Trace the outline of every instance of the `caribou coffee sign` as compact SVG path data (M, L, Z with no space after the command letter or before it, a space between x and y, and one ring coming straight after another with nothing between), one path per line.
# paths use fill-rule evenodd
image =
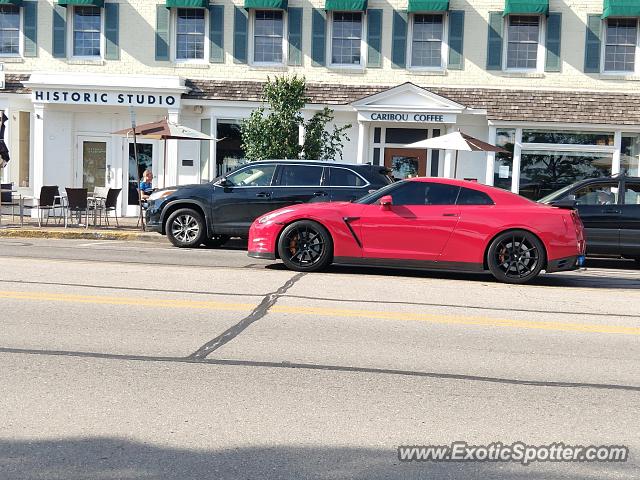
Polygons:
M129 93L90 91L60 90L32 90L32 101L35 103L53 103L87 105L114 105L148 107L176 107L179 102L179 95L170 95L142 93Z
M400 122L423 123L456 123L456 116L452 114L446 114L422 112L374 112L365 112L361 113L365 120L388 122Z

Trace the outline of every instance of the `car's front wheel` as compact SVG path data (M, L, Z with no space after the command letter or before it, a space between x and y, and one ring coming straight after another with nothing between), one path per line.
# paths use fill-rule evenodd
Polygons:
M278 253L286 267L294 271L307 272L319 271L331 263L333 252L332 238L326 228L314 221L300 220L285 227L278 241Z
M546 260L546 254L542 242L532 233L522 230L511 230L498 235L491 243L487 252L487 263L490 271L497 280L507 283L518 284L525 283L535 278L543 268Z
M166 229L166 234L171 243L175 246L183 248L191 248L198 247L202 242L206 234L205 223L200 213L195 210L188 208L182 208L172 213L167 220Z

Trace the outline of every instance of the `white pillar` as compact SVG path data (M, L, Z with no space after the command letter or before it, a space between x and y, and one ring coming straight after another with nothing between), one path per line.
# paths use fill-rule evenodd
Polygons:
M517 128L516 130L514 150L513 156L512 173L512 186L511 190L514 194L519 192L520 173L521 165L522 138L522 128Z
M486 162L486 166L485 185L494 185L495 163L495 152L487 152ZM488 143L495 145L496 139L496 127L491 126L489 129L489 134Z
M212 115L210 117L210 131L209 133L212 139L209 143L209 180L211 180L217 176L217 139L217 118Z
M357 163L362 164L366 162L367 154L368 132L368 125L364 122L358 121L358 134L357 157Z
M39 197L41 188L44 184L44 128L45 108L45 104L34 104L33 146L33 177L31 183L34 197Z
M618 129L614 134L614 144L615 150L613 154L612 161L612 175L619 174L621 170L621 159L622 137L622 132Z
M166 178L166 185L163 185L164 187L178 184L178 171L179 167L178 150L178 140L164 140L167 142L166 149L166 153L167 157L164 161L167 171L163 173L163 179ZM168 121L172 123L179 123L179 109L168 109Z
M451 150L445 150L444 160L443 175L444 178L452 178L452 171L455 152ZM447 125L446 127L445 134L448 134L454 132L454 125Z

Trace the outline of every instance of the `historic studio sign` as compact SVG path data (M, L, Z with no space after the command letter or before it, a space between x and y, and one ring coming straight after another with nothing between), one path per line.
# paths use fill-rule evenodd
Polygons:
M171 95L140 93L129 93L90 91L60 90L34 90L32 93L32 101L35 103L53 103L87 105L113 105L151 107L176 107L179 102L179 95Z

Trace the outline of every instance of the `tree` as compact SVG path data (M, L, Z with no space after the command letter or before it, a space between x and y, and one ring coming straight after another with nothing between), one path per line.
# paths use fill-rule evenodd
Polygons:
M327 107L314 114L312 118L305 122L301 111L310 99L305 94L306 85L305 78L295 76L289 77L277 77L272 81L269 77L263 91L262 99L269 107L261 106L254 110L241 124L242 144L246 157L250 160L275 159L295 159L302 158L322 160L334 160L338 155L341 159L344 141L349 139L345 131L351 128L351 124L340 127L334 126L329 132L326 125L334 119L333 110ZM299 145L299 128L302 124L305 132L303 145Z

